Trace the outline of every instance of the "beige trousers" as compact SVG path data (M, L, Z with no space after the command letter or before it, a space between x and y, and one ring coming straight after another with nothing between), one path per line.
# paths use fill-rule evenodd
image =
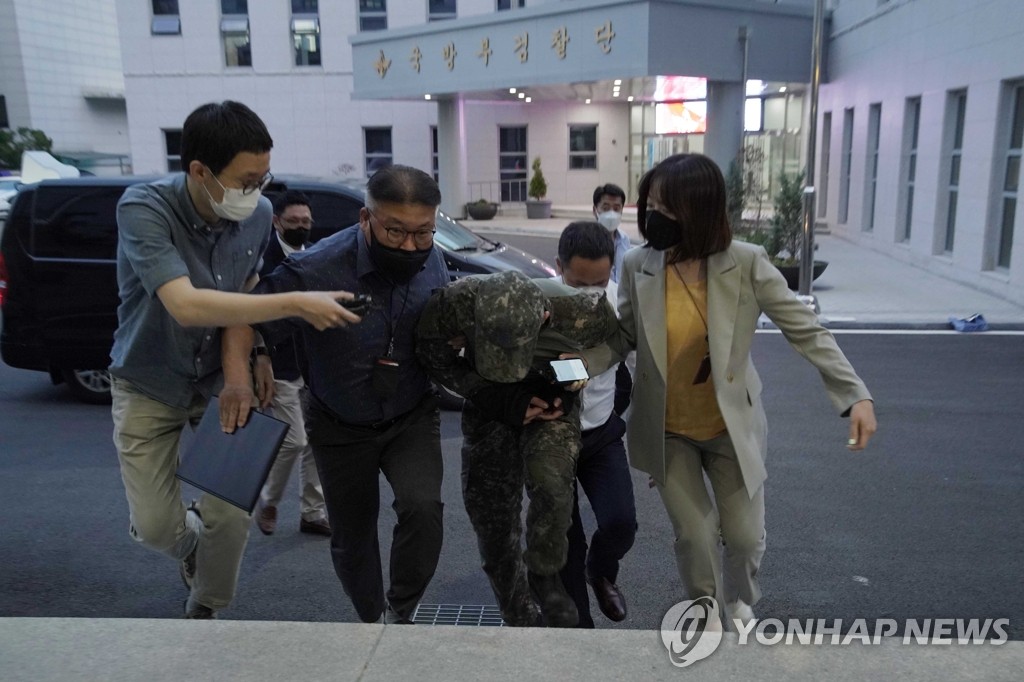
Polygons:
M175 475L178 466L181 435L187 423L197 423L205 408L205 400L198 394L188 409L172 407L144 395L128 382L115 378L112 384L114 434L113 439L117 450L130 513L130 534L137 541L176 560L182 560L196 547L197 568L190 601L217 610L227 607L235 593L241 560L248 538L250 518L246 512L210 495L202 495L199 500L200 521L192 514L187 514L181 495L181 486Z
M275 391L272 403L273 416L288 423L290 428L272 467L261 493L261 505L276 507L282 498L292 469L297 458L300 464L299 475L301 502L300 511L302 520L315 521L326 517L325 501L313 454L307 440L303 410L303 399L304 381L300 378L294 381L274 380Z
M757 575L765 549L764 486L760 486L752 498L747 493L735 451L727 432L710 440L698 441L674 434L666 434L666 483L659 490L676 535L674 546L678 568L688 599L712 595L722 606L738 598L750 605L756 604L761 595ZM705 481L705 474L714 495L712 499Z

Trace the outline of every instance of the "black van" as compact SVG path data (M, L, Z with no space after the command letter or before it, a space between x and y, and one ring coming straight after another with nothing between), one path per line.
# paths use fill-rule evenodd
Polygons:
M0 240L0 306L3 322L0 337L0 356L11 367L49 372L53 383L66 382L75 396L88 403L110 402L108 368L119 303L116 276L116 205L127 186L156 178L123 176L48 180L22 187L13 204ZM469 274L519 270L531 277L554 276L554 270L545 262L515 248L479 236L446 215L439 213L435 240L442 249L453 279ZM360 186L296 177L277 178L265 193L271 198L291 188L308 194L316 222L312 236L314 241L356 223L365 193Z

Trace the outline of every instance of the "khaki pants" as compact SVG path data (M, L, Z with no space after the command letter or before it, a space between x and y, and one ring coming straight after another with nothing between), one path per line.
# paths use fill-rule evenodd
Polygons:
M750 605L756 604L761 594L756 574L765 550L764 491L763 484L751 498L747 492L734 448L728 432L706 441L698 441L672 434L666 434L665 444L666 464L666 483L658 488L676 534L675 549L678 568L688 600L703 596L713 596L722 606L738 598ZM704 476L705 472L714 494L714 500L709 496Z
M288 423L290 428L272 467L261 493L261 504L265 507L276 507L280 503L296 459L300 462L299 475L301 502L300 511L302 520L314 521L326 518L324 497L313 454L308 444L303 411L303 395L305 382L300 378L293 381L275 380L275 391L272 403L274 417Z
M190 601L217 610L227 607L234 595L241 561L248 538L250 518L246 512L212 496L203 495L199 502L202 522L187 513L181 497L181 486L175 475L178 465L181 434L187 423L197 423L205 408L205 400L198 395L188 409L176 408L157 401L139 392L128 382L115 378L112 384L114 434L130 515L130 535L143 545L181 561L197 547L197 568Z

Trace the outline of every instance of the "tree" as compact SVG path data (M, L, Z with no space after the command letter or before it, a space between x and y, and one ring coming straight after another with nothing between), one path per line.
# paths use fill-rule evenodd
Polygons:
M6 129L0 129L0 167L15 169L20 169L23 151L37 150L49 152L52 150L53 140L45 135L41 130L20 127L16 130Z
M771 219L771 243L765 247L774 260L790 263L797 262L800 256L803 238L803 182L804 176L802 172L793 176L782 173L779 177L779 187L774 200L774 214ZM787 255L784 259L781 255L784 251Z
M542 200L546 195L547 189L547 185L541 169L541 161L540 157L536 157L532 164L533 175L530 181L528 191L528 195L535 200Z

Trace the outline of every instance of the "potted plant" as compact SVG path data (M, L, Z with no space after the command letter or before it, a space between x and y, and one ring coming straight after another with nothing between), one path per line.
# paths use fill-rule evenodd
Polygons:
M498 204L487 200L483 198L477 200L466 204L466 210L469 217L475 220L490 220L496 216L498 208Z
M763 246L774 264L785 277L790 289L795 290L799 288L799 277L800 257L803 240L803 172L791 177L784 173L779 176L779 187L774 200L774 214L770 220L768 230L756 229L739 235L743 240ZM824 271L828 263L824 261L815 260L813 264L812 279L817 279Z
M526 201L527 217L531 219L546 219L551 217L551 202L546 200L547 185L541 169L541 161L540 157L536 157L532 164L533 175L530 181L528 189L528 195L532 199Z

